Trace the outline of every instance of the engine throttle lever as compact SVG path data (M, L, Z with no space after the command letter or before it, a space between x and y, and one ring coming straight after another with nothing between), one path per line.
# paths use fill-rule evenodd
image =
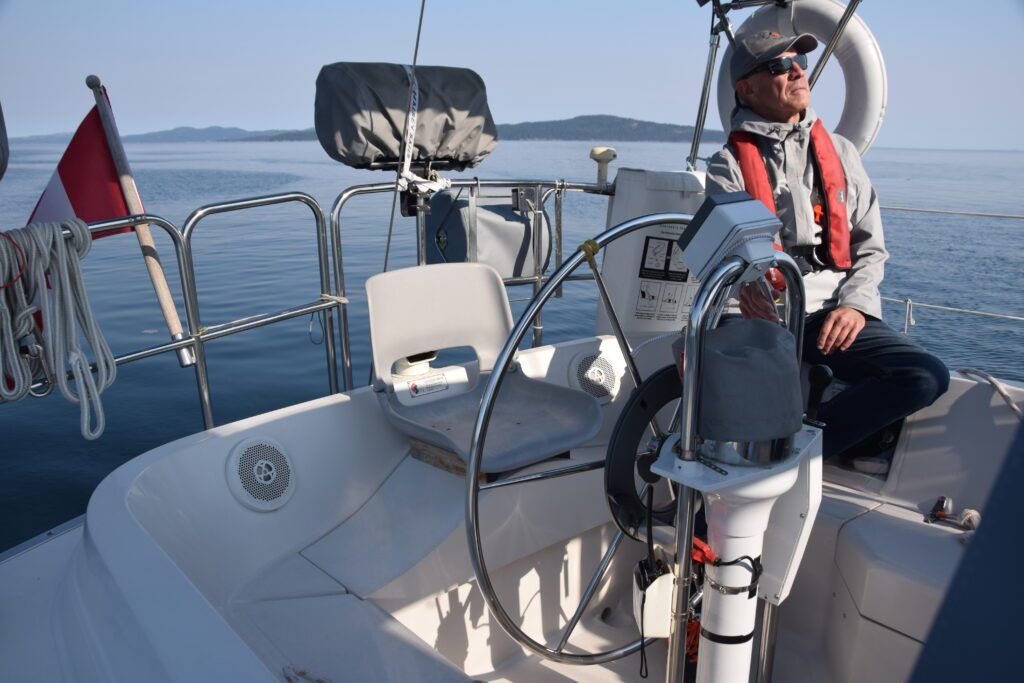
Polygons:
M820 364L812 367L809 376L809 382L810 386L806 414L807 419L816 421L818 412L825 392L831 384L834 378L833 371L826 365Z

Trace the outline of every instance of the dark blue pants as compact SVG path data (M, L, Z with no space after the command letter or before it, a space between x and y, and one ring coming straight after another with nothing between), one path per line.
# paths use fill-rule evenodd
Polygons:
M850 348L845 351L834 351L825 357L817 348L817 339L826 314L821 312L806 317L802 362L829 366L836 378L851 386L820 407L817 418L825 423L823 452L826 458L841 453L885 427L931 404L948 389L950 375L943 362L881 321L870 318Z

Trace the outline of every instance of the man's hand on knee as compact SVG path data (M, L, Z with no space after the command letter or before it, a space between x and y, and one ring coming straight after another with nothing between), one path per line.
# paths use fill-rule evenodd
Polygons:
M850 307L840 306L830 312L822 325L817 342L818 349L826 356L835 350L845 351L853 344L860 332L866 324L866 319L863 313Z

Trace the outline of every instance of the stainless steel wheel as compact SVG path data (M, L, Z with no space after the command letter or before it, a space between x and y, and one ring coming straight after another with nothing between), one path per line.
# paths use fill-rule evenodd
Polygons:
M583 654L564 652L568 640L601 582L614 555L624 539L622 530L617 533L588 584L580 603L564 630L557 646L552 648L528 636L505 609L495 591L487 570L479 524L479 497L481 489L495 484L481 486L479 478L488 425L501 384L513 361L516 351L541 309L555 292L580 265L587 261L593 270L596 282L635 386L639 386L641 382L630 348L622 332L594 260L597 251L618 238L649 226L665 224L688 225L692 218L689 214L663 213L640 217L615 226L581 246L552 276L530 302L504 345L485 388L474 426L466 477L467 487L465 518L470 558L477 583L492 615L510 637L526 649L544 658L568 664L588 665L609 662L636 652L643 644L641 639L609 650ZM497 482L501 485L520 484L592 469L604 463L594 465L578 466ZM652 418L649 427L655 437L662 437L660 429Z

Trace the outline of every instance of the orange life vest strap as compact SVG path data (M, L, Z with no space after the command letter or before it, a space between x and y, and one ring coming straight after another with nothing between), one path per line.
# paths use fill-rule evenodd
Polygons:
M734 149L744 180L745 190L754 198L762 201L773 214L777 214L772 185L754 135L744 131L733 131L729 137L729 143ZM785 280L781 273L774 269L770 269L765 277L774 289L782 292L785 288ZM782 246L776 242L775 249L782 251Z
M812 126L810 133L812 150L820 172L824 195L825 210L828 217L828 228L823 236L834 267L842 269L850 268L852 264L850 253L850 230L846 206L847 190L846 177L833 141L819 118Z
M744 131L733 131L729 137L729 143L735 151L742 175L744 179L745 189L752 197L763 202L773 214L777 214L772 187L765 164L762 158L754 135Z

